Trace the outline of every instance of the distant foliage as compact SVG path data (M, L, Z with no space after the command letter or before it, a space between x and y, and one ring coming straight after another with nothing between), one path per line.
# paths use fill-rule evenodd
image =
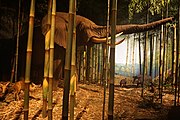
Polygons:
M147 10L148 9L151 14L152 15L159 14L161 13L161 9L164 8L165 8L166 4L166 0L132 0L130 4L129 5L129 18L132 19L132 18L135 13L140 13L144 10ZM168 3L170 3L170 0L168 0Z

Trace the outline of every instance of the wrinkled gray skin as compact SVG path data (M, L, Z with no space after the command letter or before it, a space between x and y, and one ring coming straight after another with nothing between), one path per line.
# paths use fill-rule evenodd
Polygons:
M100 26L95 24L95 23L88 19L84 17L77 15L76 16L76 33L77 45L84 45L90 42L93 43L105 43L106 41L107 40L103 38L106 38L106 26ZM61 12L57 12L56 14L55 31L55 41L57 44L66 48L67 31L68 25L68 13ZM172 17L157 21L147 24L140 25L138 24L118 25L116 27L116 32L117 34L123 32L123 34L128 34L141 32L150 30L155 28L159 26L168 22L170 22L174 19ZM44 36L46 34L48 30L47 15L43 18L42 23L42 32ZM109 37L111 34L110 32Z

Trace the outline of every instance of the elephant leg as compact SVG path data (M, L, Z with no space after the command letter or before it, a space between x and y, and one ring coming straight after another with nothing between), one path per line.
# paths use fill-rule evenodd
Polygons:
M62 75L64 74L63 67L63 63L61 59L57 59L59 60L54 60L54 79L58 80L59 79L63 79L64 76Z

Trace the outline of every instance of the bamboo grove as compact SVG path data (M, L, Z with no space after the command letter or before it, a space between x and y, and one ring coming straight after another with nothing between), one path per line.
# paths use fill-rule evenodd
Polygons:
M76 45L76 29L75 25L76 17L76 7L77 5L76 0L69 0L69 22L68 26L66 55L65 59L64 80L63 98L62 113L62 119L66 120L69 118L72 120L74 119L74 108L76 100L76 88L78 83L89 84L97 84L102 85L104 89L104 93L102 113L102 119L104 119L106 100L105 102L107 88L109 89L108 114L108 118L109 120L113 119L114 95L115 66L115 32L117 16L117 0L112 0L112 8L110 9L110 0L108 0L107 19L107 44L94 44L90 46L86 45L78 47ZM178 105L179 103L180 81L179 83L180 75L180 41L180 5L179 7L179 18L171 24L162 25L161 28L146 32L138 33L132 35L134 40L131 42L128 36L127 38L126 69L125 68L126 73L132 71L133 75L135 75L136 71L134 64L135 64L135 56L139 56L139 73L143 75L143 82L145 82L144 78L146 75L153 76L152 82L156 83L158 87L158 95L160 99L160 103L163 104L163 93L169 88L174 94L174 106ZM53 97L52 91L53 79L54 42L55 27L56 5L56 0L48 0L48 24L49 22L48 31L45 37L45 50L44 67L43 90L43 101L42 114L43 118L48 117L49 120L53 119L52 111L53 107L52 103ZM28 42L27 44L26 59L24 101L24 119L28 120L29 108L29 87L30 79L32 48L33 34L35 11L35 0L31 0L29 19ZM164 17L168 17L168 4L165 4L166 8L166 11L161 10L162 20ZM19 37L20 27L20 23L18 22L17 47L16 46L17 52L18 50ZM146 23L149 23L150 14L147 8L146 17ZM127 62L130 61L129 60L132 61L132 69L127 70L128 66ZM108 33L111 32L111 41L108 41ZM142 92L141 96L143 97L144 91L144 87L142 84ZM16 68L15 71L17 71L17 64L18 60L16 56L16 65L15 63ZM139 49L139 54L135 51L135 47ZM110 22L110 12L111 10L111 25ZM20 17L19 16L17 21L20 21ZM111 26L111 31L109 30L109 26ZM68 117L69 111L70 113L70 117ZM111 42L111 45L107 45ZM18 56L18 51L16 55Z

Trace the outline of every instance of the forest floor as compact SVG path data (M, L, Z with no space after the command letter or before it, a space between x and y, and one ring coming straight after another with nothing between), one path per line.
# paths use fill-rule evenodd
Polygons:
M167 116L169 110L173 104L174 95L167 93L163 95L163 103L160 105L160 101L155 94L150 93L147 88L144 91L144 98L141 97L141 93L142 89L137 87L132 84L132 79L128 77L128 83L126 87L120 87L118 83L120 81L115 82L114 95L114 120L167 120ZM94 84L86 85L88 84L78 84L76 95L76 104L74 110L74 120L101 120L102 118L103 98L104 94L104 87ZM18 101L12 100L13 96L12 94L8 96L2 101L0 101L0 120L19 120L23 119L23 91L20 95L21 99ZM42 118L42 88L40 87L30 93L29 110L29 120L47 120L48 118ZM53 120L61 119L62 115L62 104L63 88L56 88L53 92ZM108 87L106 91L105 112L105 120L107 120L108 110L108 102L109 92ZM120 80L124 77L119 77L115 78Z

